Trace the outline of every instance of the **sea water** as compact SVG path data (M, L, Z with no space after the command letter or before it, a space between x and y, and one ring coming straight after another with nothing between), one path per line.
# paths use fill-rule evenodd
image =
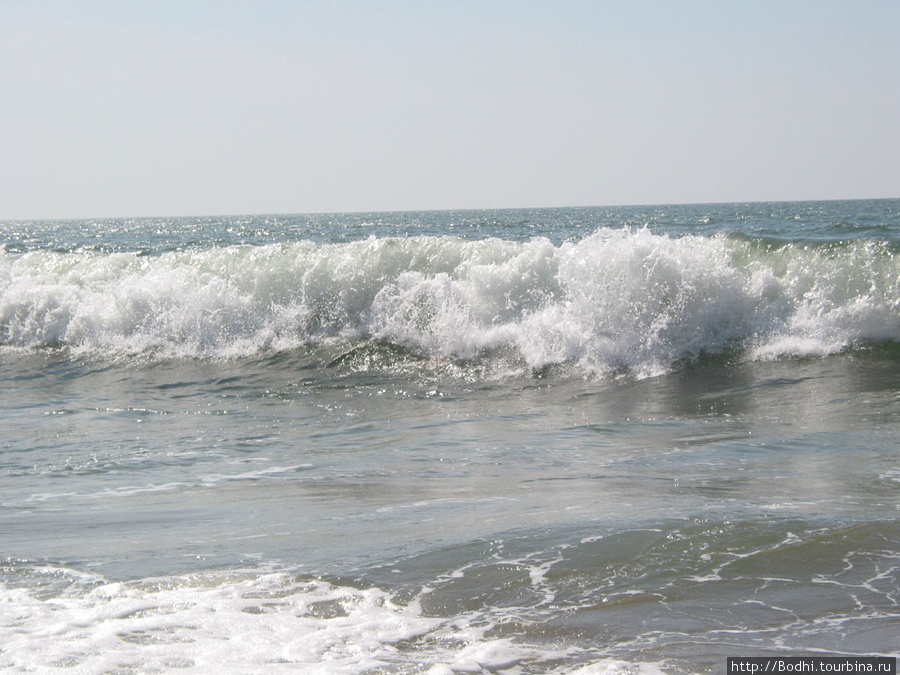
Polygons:
M0 669L12 672L109 673L673 673L722 672L727 656L898 655L900 639L900 200L445 212L6 222L0 226Z

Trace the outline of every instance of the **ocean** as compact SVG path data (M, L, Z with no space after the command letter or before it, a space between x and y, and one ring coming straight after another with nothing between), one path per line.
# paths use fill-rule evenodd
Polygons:
M900 651L900 199L887 200L507 210L3 222L0 244L0 671L45 673L596 674L724 672L728 656L896 656Z

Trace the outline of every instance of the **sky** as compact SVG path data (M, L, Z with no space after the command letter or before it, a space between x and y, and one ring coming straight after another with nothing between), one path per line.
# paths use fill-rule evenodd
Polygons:
M109 217L294 213L872 198L900 197L900 4L891 0L96 0L0 0L0 220Z

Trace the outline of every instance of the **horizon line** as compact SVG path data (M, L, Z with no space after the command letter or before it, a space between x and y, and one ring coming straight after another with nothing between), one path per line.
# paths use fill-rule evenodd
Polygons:
M519 211L531 211L565 209L640 208L653 208L677 206L699 206L767 204L817 203L865 201L888 201L900 199L900 197L851 197L849 198L803 199L719 200L674 202L599 204L540 206L467 207L422 208L367 210L264 211L254 212L168 214L146 215L82 216L6 218L0 219L0 223L72 221L140 220L155 220L175 218L225 218L258 217L314 216L337 215L345 216L356 215L464 212Z

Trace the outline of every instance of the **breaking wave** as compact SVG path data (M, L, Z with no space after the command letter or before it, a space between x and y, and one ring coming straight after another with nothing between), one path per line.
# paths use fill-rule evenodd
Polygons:
M557 245L542 237L519 243L496 238L472 242L451 236L377 237L346 243L303 242L166 252L153 256L125 252L67 251L0 252L0 342L5 350L55 348L113 357L232 358L335 341L371 341L399 346L425 358L460 360L501 359L527 370L562 365L586 376L625 371L640 376L665 372L681 359L738 350L754 359L824 355L872 342L900 340L900 265L889 244L866 240L816 245L772 242L727 234L675 237L642 229L602 229L583 239Z

